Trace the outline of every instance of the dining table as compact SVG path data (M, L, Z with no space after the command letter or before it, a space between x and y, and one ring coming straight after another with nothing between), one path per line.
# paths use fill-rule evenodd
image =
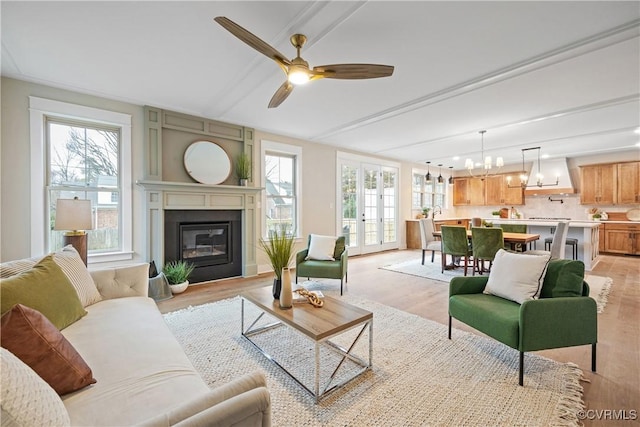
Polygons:
M521 244L522 251L526 251L527 245L529 243L536 241L540 239L540 234L521 233L507 232L503 232L503 239L505 244L509 244L513 249L516 244ZM443 267L448 270L453 269L460 266L454 262L450 264ZM433 236L441 240L441 231L433 231ZM471 230L466 230L466 233L469 240L472 238L472 234ZM443 261L444 264L444 258Z
M540 234L519 233L507 232L503 232L503 238L505 243L513 244L517 244L519 243L525 245L528 243L536 241L540 239ZM433 234L434 237L441 238L441 231L434 231ZM472 237L471 230L467 230L466 232L469 239Z

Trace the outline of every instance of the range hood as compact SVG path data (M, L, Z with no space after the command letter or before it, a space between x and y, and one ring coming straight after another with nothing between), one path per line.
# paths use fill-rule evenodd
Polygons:
M537 195L560 194L572 194L576 192L572 182L566 158L558 158L556 159L546 159L541 162L540 167L540 172L544 178L541 182L546 185L542 187L537 186L537 182L538 166L537 162L533 162L529 175L529 179L527 187L524 191L525 195ZM549 186L545 184L554 184L557 176L559 185Z

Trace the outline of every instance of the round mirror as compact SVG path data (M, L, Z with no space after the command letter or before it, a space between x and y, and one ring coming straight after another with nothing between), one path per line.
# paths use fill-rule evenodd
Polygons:
M186 171L192 178L201 183L214 185L224 182L229 176L231 172L231 162L226 152L218 145L209 141L198 141L191 144L186 150L184 156L184 163Z

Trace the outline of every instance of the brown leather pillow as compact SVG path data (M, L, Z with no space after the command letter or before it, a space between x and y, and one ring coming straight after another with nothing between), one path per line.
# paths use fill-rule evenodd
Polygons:
M4 314L0 320L0 338L1 346L7 349L32 369L60 395L75 391L96 382L89 367L71 344L49 320L39 312L21 304L16 304L13 308Z

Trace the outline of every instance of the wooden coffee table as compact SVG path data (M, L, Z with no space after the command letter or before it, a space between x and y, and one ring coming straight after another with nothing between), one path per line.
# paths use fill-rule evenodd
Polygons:
M291 309L280 309L278 300L274 299L271 292L271 286L248 291L241 293L241 334L250 342L266 357L278 366L297 383L315 398L316 403L330 393L343 386L372 367L373 321L373 313L346 303L338 299L324 296L324 307L318 308L306 303L295 303ZM315 361L314 386L312 391L255 342L251 337L266 331L283 325L293 328L314 342L314 357ZM320 351L321 344L343 356L321 391L320 366L321 362ZM334 377L347 358L362 367L351 375L334 385ZM358 341L364 336L367 329L369 341L368 362L351 353ZM361 328L352 343L346 348L332 342L331 338L342 334L355 328ZM245 301L250 302L262 311L245 330ZM278 321L259 327L255 327L258 322L266 313Z

